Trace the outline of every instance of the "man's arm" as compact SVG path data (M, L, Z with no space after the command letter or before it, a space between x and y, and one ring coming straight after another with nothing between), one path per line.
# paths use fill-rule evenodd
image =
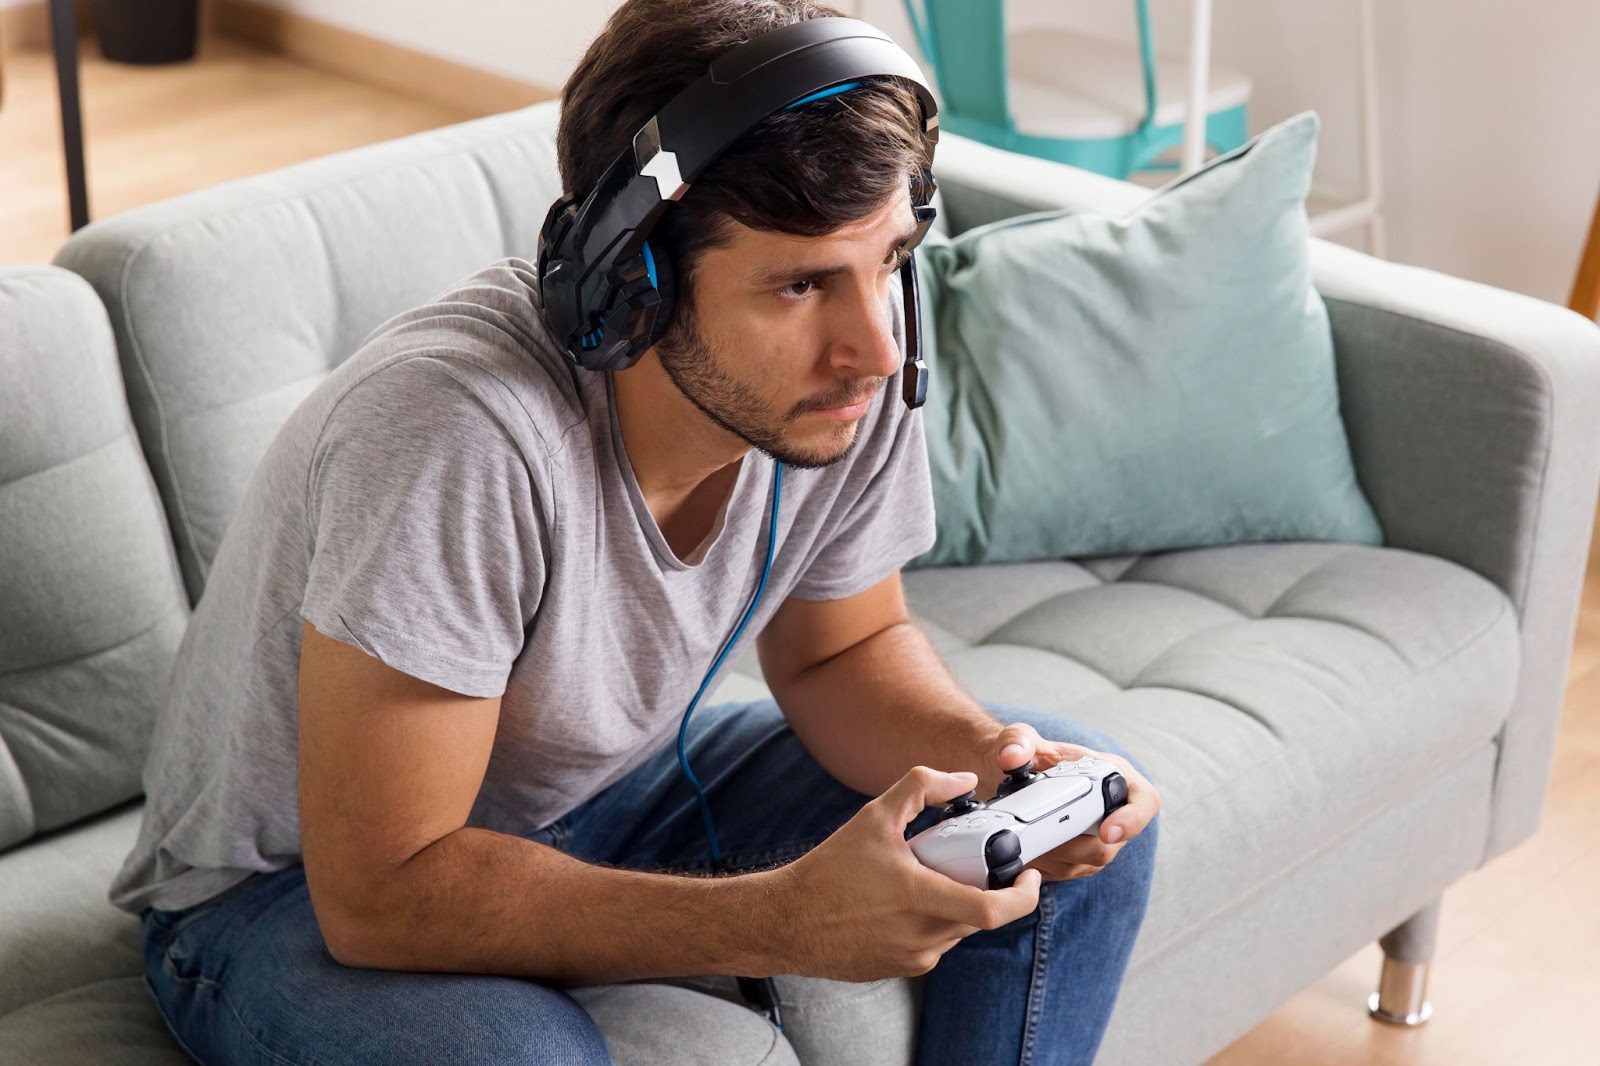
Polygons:
M990 756L990 745L1003 725L959 685L908 614L899 572L865 591L841 600L813 601L789 597L756 640L760 662L775 699L800 740L829 773L853 789L877 796L914 764L979 774L979 795L990 795L1002 776Z
M304 624L299 687L299 804L303 859L314 910L331 954L346 965L386 969L493 973L571 983L590 983L662 976L731 973L766 975L780 968L761 938L775 885L763 874L716 879L655 874L590 865L525 838L464 826L488 764L501 699L466 697L411 677Z
M793 731L822 766L847 786L876 795L914 763L948 771L976 773L980 799L994 795L1005 772L1031 760L1041 770L1089 749L1043 739L1026 723L1001 723L958 684L907 612L899 573L856 595L833 601L786 600L757 640L764 674ZM1139 835L1161 808L1160 796L1138 770L1114 753L1099 753L1119 765L1129 787L1128 804L1103 821L1097 837L1078 837L1032 863L1050 880L1087 876L1107 864L1126 842Z
M971 787L971 778L915 767L802 859L774 870L713 878L648 873L588 864L528 839L464 826L487 766L499 713L499 698L465 697L407 675L306 625L303 630L299 693L299 813L303 861L316 919L332 956L345 965L380 969L501 974L564 984L598 983L677 975L786 973L858 981L926 973L950 946L979 929L995 929L1035 909L1039 879L1024 877L1009 889L985 892L922 868L902 842L905 827L928 803L943 803Z

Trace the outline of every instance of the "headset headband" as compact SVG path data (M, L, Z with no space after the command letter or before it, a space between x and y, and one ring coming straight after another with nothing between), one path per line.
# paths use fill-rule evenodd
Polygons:
M848 89L866 77L899 77L911 85L921 105L923 135L930 158L938 137L937 106L916 62L881 31L854 18L828 17L800 21L762 34L714 59L703 76L680 92L641 127L580 204L569 194L551 206L541 233L538 258L539 279L546 318L576 364L590 370L626 369L665 333L675 293L671 265L652 251L647 238L670 204L681 199L705 168L752 127L774 112ZM925 396L926 372L920 363L915 270L910 257L901 273L907 313L906 403L918 407ZM915 248L935 216L931 205L914 203L918 228L906 246ZM923 192L930 198L934 187L929 173Z

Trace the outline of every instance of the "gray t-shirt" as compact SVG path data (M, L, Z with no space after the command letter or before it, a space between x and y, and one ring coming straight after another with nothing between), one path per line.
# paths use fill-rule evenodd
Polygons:
M260 463L221 544L178 654L143 776L147 800L139 838L109 890L111 902L126 910L182 908L208 899L259 872L273 872L301 861L297 803L297 683L302 620L399 670L464 695L503 697L491 758L468 824L517 834L540 829L604 789L672 740L684 710L755 590L765 557L774 463L752 450L706 540L683 560L668 546L639 492L614 416L610 376L570 368L542 321L532 264L513 258L490 265L433 302L385 322L290 415ZM839 599L872 586L933 545L931 488L920 413L905 409L896 378L885 384L848 459L818 471L785 467L775 556L761 605L719 672L719 680L786 598ZM904 343L898 284L889 293L895 334Z

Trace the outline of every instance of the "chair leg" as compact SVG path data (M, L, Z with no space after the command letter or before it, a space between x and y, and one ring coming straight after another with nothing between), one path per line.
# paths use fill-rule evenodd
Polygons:
M78 38L76 5L69 0L49 0L53 50L57 75L62 135L68 190L70 228L74 232L88 224L89 218L80 101Z
M1426 1023L1434 1011L1426 996L1429 971L1435 948L1441 900L1437 898L1380 939L1384 955L1378 990L1368 998L1369 1013L1373 1018L1391 1024L1414 1028Z

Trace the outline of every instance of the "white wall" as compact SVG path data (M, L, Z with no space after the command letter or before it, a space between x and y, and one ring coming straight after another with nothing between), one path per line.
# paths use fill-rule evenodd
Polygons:
M360 33L552 89L558 89L617 5L616 0L251 0Z
M1600 184L1600 39L1600 3L1586 0L1376 0L1388 257L1565 303ZM1244 70L1253 77L1252 133L1310 107L1323 117L1316 181L1353 188L1357 182L1356 42L1353 0L1215 0L1214 61ZM286 0L261 0L278 7L551 88L558 88L617 3L611 0ZM1012 0L1008 10L1012 25L1069 25L1112 38L1133 39L1132 0ZM1158 51L1187 54L1189 0L1150 0ZM835 5L872 22L912 49L901 0L839 0ZM1359 230L1337 239L1360 247Z

